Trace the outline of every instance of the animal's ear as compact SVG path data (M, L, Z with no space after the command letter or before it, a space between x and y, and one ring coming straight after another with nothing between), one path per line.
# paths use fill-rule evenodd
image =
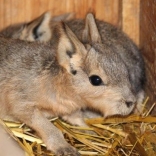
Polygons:
M57 58L60 65L65 68L68 72L72 74L76 74L77 69L81 67L83 59L84 59L87 53L87 52L84 46L78 39L76 36L66 24L62 22L57 27L56 25L56 29L54 29L55 32L59 32L59 36L58 34L55 36L59 37L57 53Z
M75 18L75 13L67 13L65 14L64 14L52 17L52 21L55 22L67 21L71 20Z
M33 41L37 40L45 42L49 40L51 37L51 33L50 24L51 16L50 12L47 12L43 14L34 20L25 25L25 26L21 34L20 39L24 40Z
M98 30L95 20L95 19L92 13L88 13L86 16L85 21L85 27L82 34L82 41L85 43L101 43L101 37Z

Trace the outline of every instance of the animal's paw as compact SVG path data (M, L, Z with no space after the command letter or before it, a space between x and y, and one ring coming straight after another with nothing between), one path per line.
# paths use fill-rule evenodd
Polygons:
M59 149L58 150L56 155L59 156L80 156L80 154L76 151L77 150L70 146L66 146L68 147L63 147Z

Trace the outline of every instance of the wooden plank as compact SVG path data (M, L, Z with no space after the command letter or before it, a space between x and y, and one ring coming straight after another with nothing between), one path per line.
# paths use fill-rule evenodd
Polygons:
M146 88L147 94L150 98L149 104L152 105L156 100L156 30L156 22L155 24L156 16L156 4L155 0L149 0L147 1L141 1L140 28L140 47L144 56L145 61L146 65L146 69L147 81ZM156 107L153 112L155 115L156 111Z
M122 30L127 33L134 42L139 46L139 39L140 21L139 17L140 13L140 0L122 0Z
M0 19L1 23L0 26L0 30L5 27L10 25L11 24L22 22L29 21L35 18L48 10L50 10L52 14L53 15L57 15L70 12L75 12L77 18L84 18L87 12L92 11L96 12L96 17L102 20L104 20L111 23L115 25L119 25L120 17L119 8L119 4L120 0L70 0L1 0L0 3Z
M10 0L11 1L6 4L8 5L8 3L10 3L10 16L11 24L15 23L14 22L15 19L18 24L20 22L23 21L23 17L24 19L26 14L25 13L25 4L26 0L23 0L19 2L18 0ZM6 0L8 1L10 1L8 0ZM27 13L28 15L28 12Z
M11 3L8 3L11 1L7 0L6 1L4 0L2 1L3 5L3 7L2 10L4 11L0 13L2 13L1 17L2 17L3 26L7 25L11 23ZM7 8L5 9L3 9L3 8Z
M95 1L94 2L92 5L93 6L95 6L96 17L99 19L112 23L112 24L120 26L121 19L120 14L121 9L120 6L120 2L122 1L118 0L108 0L98 1L99 0Z
M3 28L4 26L4 21L3 23L4 18L2 18L3 16L3 11L4 13L3 8L4 8L3 4L4 6L3 0L1 0L0 5L0 28Z

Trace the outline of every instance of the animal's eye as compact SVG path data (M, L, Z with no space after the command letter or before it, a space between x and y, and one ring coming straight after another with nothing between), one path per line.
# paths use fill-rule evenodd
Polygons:
M103 81L102 80L99 76L95 75L93 75L89 77L89 79L92 85L96 86L103 85Z

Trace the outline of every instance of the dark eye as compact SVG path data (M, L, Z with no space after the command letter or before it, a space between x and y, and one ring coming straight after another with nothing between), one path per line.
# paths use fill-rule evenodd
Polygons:
M99 76L95 75L93 75L89 77L89 79L92 85L96 86L103 85L103 81L102 80Z

